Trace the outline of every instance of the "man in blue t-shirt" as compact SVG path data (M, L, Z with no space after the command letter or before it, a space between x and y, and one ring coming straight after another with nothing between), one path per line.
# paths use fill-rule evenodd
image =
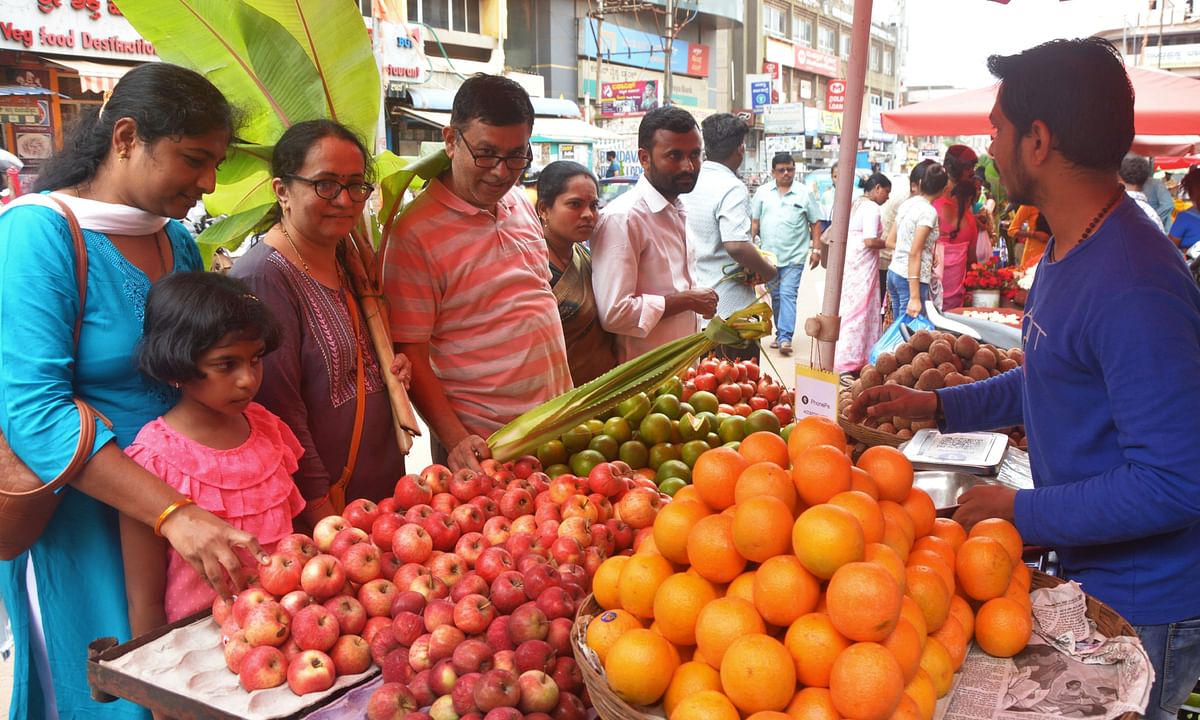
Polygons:
M604 173L604 177L607 178L615 177L620 175L621 167L616 158L616 152L611 150L606 153L607 166Z
M1035 489L1018 491L999 485L984 485L963 493L955 519L967 527L987 517L1011 519L1027 543L1056 548L1067 576L1080 582L1085 591L1112 606L1135 626L1156 670L1146 718L1172 719L1200 676L1200 598L1191 579L1200 562L1200 444L1195 437L1195 416L1200 401L1200 293L1171 243L1114 179L1133 137L1133 94L1118 53L1106 40L1057 40L1014 56L989 58L989 69L1002 80L991 118L994 128L990 151L1011 200L1039 207L1054 231L1028 296L1023 324L1024 366L981 382L926 393L890 384L865 390L849 411L852 421L867 415L934 416L942 430L956 432L1025 424Z

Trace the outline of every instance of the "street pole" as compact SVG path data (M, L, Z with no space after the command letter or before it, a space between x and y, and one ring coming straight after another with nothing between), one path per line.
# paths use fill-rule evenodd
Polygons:
M596 38L595 91L596 104L594 117L597 119L601 117L602 97L601 87L602 77L602 28L604 16L603 12L596 15Z
M666 25L665 48L663 94L663 104L667 105L672 104L672 69L673 45L675 30L675 0L666 0Z

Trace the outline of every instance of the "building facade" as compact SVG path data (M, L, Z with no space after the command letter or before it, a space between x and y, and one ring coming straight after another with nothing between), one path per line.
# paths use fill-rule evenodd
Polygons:
M1124 16L1124 25L1095 33L1099 37L1107 39L1124 53L1127 64L1171 71L1189 77L1200 78L1200 3L1192 0L1157 0L1153 8Z

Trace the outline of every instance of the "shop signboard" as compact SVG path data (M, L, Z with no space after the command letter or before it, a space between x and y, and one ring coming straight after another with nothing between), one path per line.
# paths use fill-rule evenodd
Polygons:
M784 103L775 105L769 105L764 108L763 117L764 133L769 134L789 134L802 135L805 131L805 106L799 103Z
M813 49L797 45L794 48L794 68L810 72L827 77L839 77L840 59L836 56Z
M781 68L779 63L770 61L763 61L762 73L770 76L772 80L781 80Z
M601 116L607 118L624 117L643 114L657 107L662 103L659 94L659 82L652 80L636 80L601 84Z
M772 81L769 74L747 74L746 79L746 87L753 111L757 114L761 114L764 107L772 103Z
M157 60L152 44L142 38L125 18L112 0L0 0L0 49L132 61Z
M844 111L845 100L846 96L846 82L843 80L830 80L827 85L826 90L826 110L830 112L835 112L839 113Z
M429 65L424 50L424 31L422 26L382 21L378 22L379 30L379 47L381 59L381 73L386 82L393 81L411 84L420 84L429 81Z
M579 46L582 57L597 58L597 28L601 34L600 41L604 62L662 71L665 65L665 41L663 37L607 21L599 25L593 17L584 22L580 22ZM710 48L706 45L675 38L672 44L670 66L673 73L705 77L709 75Z

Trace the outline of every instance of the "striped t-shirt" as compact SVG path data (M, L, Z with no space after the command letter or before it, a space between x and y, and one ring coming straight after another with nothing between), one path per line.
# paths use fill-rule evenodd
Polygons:
M523 412L571 389L571 378L557 305L550 283L548 253L535 212L519 188L511 189L496 206L496 216L457 197L441 179L435 179L401 217L388 241L384 258L384 288L391 305L390 322L394 343L428 343L432 368L442 383L450 404L467 431L485 437Z

